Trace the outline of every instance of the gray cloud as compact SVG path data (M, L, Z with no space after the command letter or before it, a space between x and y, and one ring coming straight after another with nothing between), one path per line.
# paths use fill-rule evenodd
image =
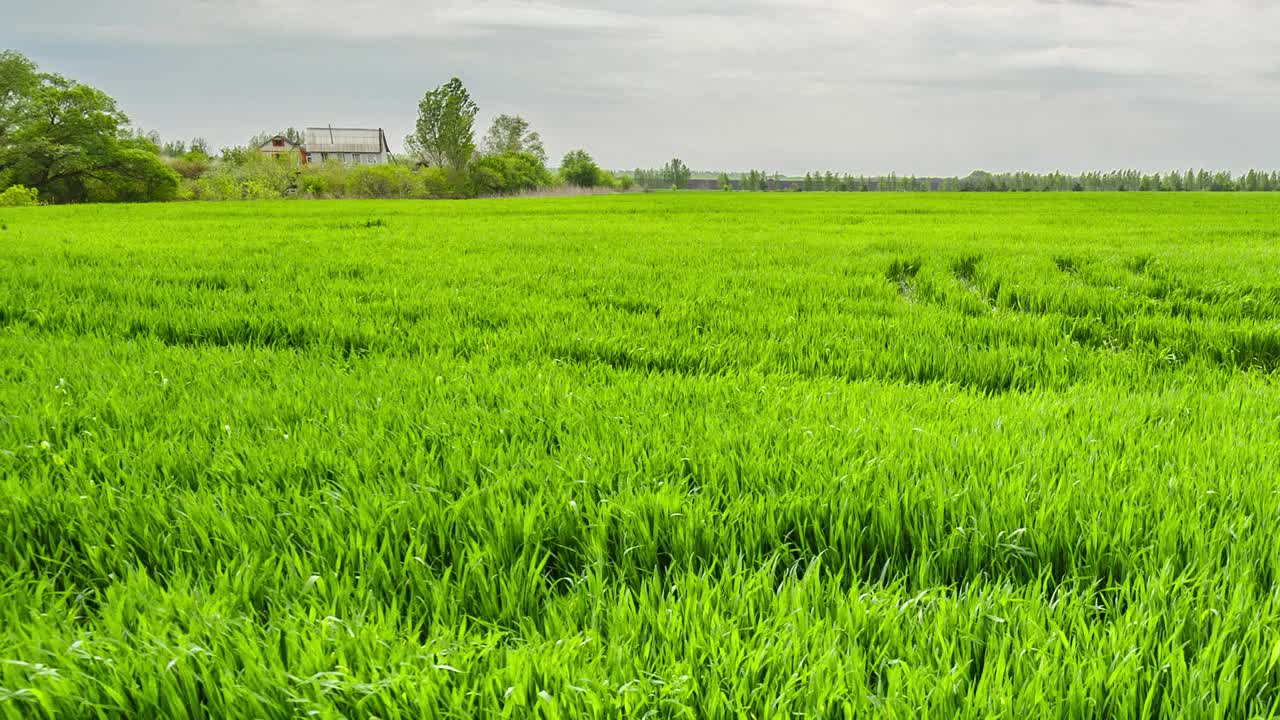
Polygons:
M112 3L47 0L8 12L0 43L28 53L48 68L91 82L117 95L138 123L174 136L205 135L221 145L240 141L256 130L314 123L379 124L397 138L411 128L417 97L454 74L463 77L487 116L520 111L541 130L553 153L584 145L610 166L656 165L676 153L697 168L831 169L864 172L964 173L973 168L1075 170L1126 165L1154 169L1201 164L1239 169L1276 163L1280 143L1265 128L1280 109L1280 83L1271 34L1280 24L1280 8L1248 0L1202 3L1180 0L863 0L857 4L803 0L690 1L450 0L118 0Z

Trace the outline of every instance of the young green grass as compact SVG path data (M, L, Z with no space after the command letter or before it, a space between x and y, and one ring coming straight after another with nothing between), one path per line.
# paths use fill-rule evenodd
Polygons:
M1255 195L789 195L712 193L465 202L304 202L13 209L0 212L0 577L0 715L7 717L382 717L1266 717L1280 713L1280 548L1271 529L1280 513L1280 277L1280 200Z

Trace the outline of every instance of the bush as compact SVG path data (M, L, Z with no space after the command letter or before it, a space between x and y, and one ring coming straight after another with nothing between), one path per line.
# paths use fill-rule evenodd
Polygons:
M337 161L332 160L319 164L310 164L301 169L298 182L299 191L315 197L332 197L336 198L345 197L348 172L346 166Z
M357 166L348 170L345 182L345 189L348 197L372 198L383 199L412 197L415 193L415 185L412 172L403 166L395 165L377 165L373 166Z
M198 179L208 171L211 165L211 159L201 153L189 153L183 157L171 159L168 161L171 168L183 178L190 180Z
M29 207L39 205L38 192L36 189L26 187L22 185L14 185L0 193L0 207Z
M197 199L217 200L260 199L271 197L280 197L287 191L297 187L301 174L301 170L290 162L277 160L261 155L245 157L239 164L223 161L211 166L197 181L193 193Z
M436 199L454 197L456 193L448 174L443 168L435 167L424 167L418 173L418 192L416 193L419 197Z
M485 158L471 168L469 183L470 194L483 196L504 194L506 191L505 179L501 171L501 163L489 162L498 158Z
M283 196L281 192L257 180L247 180L240 184L239 189L241 198L247 200L258 200L277 199Z
M602 186L612 186L612 182L585 150L572 150L564 156L559 170L560 174L567 183L579 187L588 188Z
M330 191L330 185L328 177L322 174L316 173L304 173L299 177L298 187L299 193L312 197L318 198L327 196Z
M537 189L549 185L551 178L542 161L534 154L519 152L510 152L482 157L471 166L468 187L471 195L488 195L511 194Z
M191 197L196 200L218 201L237 200L241 197L240 189L238 184L232 176L224 174L218 174L200 178L189 185Z
M179 199L212 201L277 198L295 190L298 196L317 198L360 198L383 199L424 198L452 198L520 192L550 184L551 178L542 163L530 154L510 153L480 159L464 175L438 167L425 167L416 172L400 164L347 166L334 160L300 167L262 157L243 157L237 164L218 160L199 178L183 180L178 195Z

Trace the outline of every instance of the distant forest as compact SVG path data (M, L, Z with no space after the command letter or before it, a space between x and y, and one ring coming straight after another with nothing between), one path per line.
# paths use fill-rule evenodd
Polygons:
M1237 176L1230 172L1191 169L1149 174L1134 170L1096 172L1074 175L1054 172L1047 174L1025 172L995 173L976 171L964 177L926 177L890 175L871 176L834 173L830 171L812 172L800 177L754 170L744 173L691 171L677 158L658 169L636 169L629 174L637 187L651 190L667 189L758 191L877 192L1263 192L1280 191L1280 172L1252 170Z

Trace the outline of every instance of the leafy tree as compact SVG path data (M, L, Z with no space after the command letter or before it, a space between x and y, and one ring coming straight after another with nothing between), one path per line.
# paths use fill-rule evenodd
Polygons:
M6 137L15 130L24 111L28 100L40 83L40 78L35 64L23 55L10 51L2 51L0 55L0 144L4 143Z
M455 77L448 82L425 94L419 105L419 115L414 132L405 138L406 149L426 164L441 167L446 167L456 172L461 172L474 155L475 147L473 125L478 108L459 79Z
M161 154L166 157L174 158L181 157L187 153L186 142L179 140L164 142L161 147Z
M501 114L494 119L483 141L484 152L488 155L499 155L511 153L524 153L534 156L545 165L546 157L544 146L539 134L529 129L529 123L520 116Z
M687 187L691 176L689 168L678 158L674 158L664 166L662 170L663 178L669 185L672 189L683 189Z
M577 149L566 154L562 160L559 172L566 182L574 186L586 188L611 185L605 174L590 155L585 150Z
M0 153L6 147L8 138L17 130L22 119L29 110L29 100L40 82L36 65L24 56L12 51L0 52ZM9 184L2 159L0 157L0 189Z
M732 181L727 173L722 172L719 176L718 183L719 188L723 191L732 191Z
M471 168L471 188L473 194L484 195L511 194L535 189L550 184L550 177L541 160L531 153L510 152L499 155L488 155L475 162Z
M4 53L0 60L0 76L4 77L0 93L0 179L6 184L21 184L37 190L42 197L58 203L92 200L161 200L175 197L179 177L160 160L157 148L149 138L132 136L127 131L128 119L111 97L101 91L57 75L37 72L34 65L15 53Z
M219 152L219 156L224 163L237 166L249 163L259 153L255 147L243 146L238 146L234 147L223 147Z

